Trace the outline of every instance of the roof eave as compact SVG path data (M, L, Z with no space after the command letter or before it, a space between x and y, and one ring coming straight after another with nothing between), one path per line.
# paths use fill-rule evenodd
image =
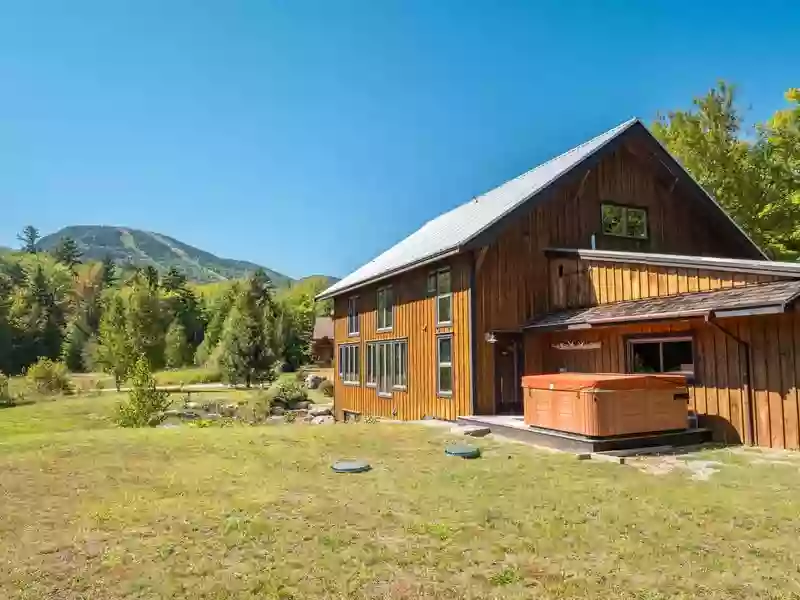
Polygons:
M462 250L461 246L457 246L403 266L355 283L343 288L329 292L330 288L322 292L315 297L316 301L324 300L345 294L384 280L455 255L459 254Z

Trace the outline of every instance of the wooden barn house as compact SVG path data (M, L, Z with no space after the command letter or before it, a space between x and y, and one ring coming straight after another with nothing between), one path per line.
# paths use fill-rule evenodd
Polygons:
M336 353L335 411L338 419L364 415L411 419L523 414L522 378L542 373L677 373L685 376L688 408L720 440L780 448L800 448L800 324L794 303L800 294L800 264L771 261L637 119L625 123L440 216L323 292L319 298L333 298Z

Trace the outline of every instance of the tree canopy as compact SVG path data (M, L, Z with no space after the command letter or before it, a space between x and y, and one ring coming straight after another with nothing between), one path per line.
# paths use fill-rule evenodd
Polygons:
M652 127L654 133L707 191L711 193L753 240L775 258L795 260L800 256L800 88L791 88L785 95L788 107L778 111L767 121L746 128L743 109L737 104L736 87L722 82L702 96L695 98L690 109L673 111L659 117Z

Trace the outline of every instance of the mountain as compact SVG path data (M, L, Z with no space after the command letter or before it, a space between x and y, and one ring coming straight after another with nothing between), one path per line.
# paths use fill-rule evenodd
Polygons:
M71 237L76 241L85 259L100 260L109 255L117 264L139 266L152 265L162 272L174 266L181 270L191 281L202 282L222 281L244 277L261 267L279 288L294 282L288 276L250 262L223 258L184 243L166 235L123 227L109 226L69 226L42 238L38 245L43 250L53 250L63 237Z

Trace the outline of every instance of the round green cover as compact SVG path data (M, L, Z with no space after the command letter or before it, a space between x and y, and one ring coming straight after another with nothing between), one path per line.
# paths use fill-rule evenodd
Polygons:
M447 455L456 456L464 458L478 458L481 454L480 448L464 444L453 444L445 447L445 452Z
M341 460L332 464L331 468L338 473L358 473L368 471L372 468L366 461L360 460L353 460L349 459L347 460Z

